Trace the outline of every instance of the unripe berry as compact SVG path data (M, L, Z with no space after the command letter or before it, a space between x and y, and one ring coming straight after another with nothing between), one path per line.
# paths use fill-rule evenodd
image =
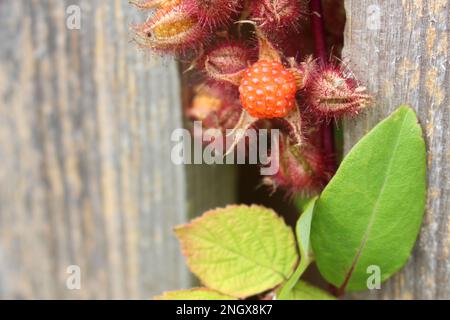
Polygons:
M193 99L191 107L188 111L188 116L193 120L202 121L203 128L208 129L212 128L224 131L227 129L232 129L238 122L242 109L238 99L231 88L225 86L217 87L219 86L202 85L197 91Z
M259 28L268 34L277 33L283 33L290 29L294 29L297 28L299 21L303 16L306 9L302 2L298 0L262 0L258 1L252 1L250 6L251 18L254 21L258 24Z
M223 102L220 96L214 93L211 88L207 88L203 90L199 90L195 95L193 99L191 107L188 111L188 115L192 120L201 121L205 120L209 116L213 113L218 111L222 106Z
M237 15L242 8L243 4L243 0L184 0L187 9L190 13L195 14L198 18L201 25L208 28L213 29L223 26L231 22L233 17Z
M208 76L212 79L218 81L223 81L223 78L246 68L253 56L252 51L240 42L235 41L231 42L227 42L220 44L205 54L200 63L200 67L204 69Z
M162 8L156 11L155 15L144 24L135 28L137 34L135 38L139 45L163 52L170 53L185 53L187 50L196 48L208 39L208 34L200 25L196 17L188 13L183 5L165 8Z
M368 106L371 101L371 97L366 94L366 88L359 85L357 81L349 72L338 66L332 65L318 67L308 79L305 87L304 94L305 102L310 110L320 116L325 118L338 117L346 115L356 115L362 109Z
M294 196L300 194L310 195L319 193L327 183L332 176L327 164L326 158L320 149L311 144L307 143L300 146L296 146L291 144L286 136L282 136L280 140L279 151L280 170L274 175L263 179L263 183L274 190L278 188L285 190L288 195ZM271 152L277 152L275 149Z
M290 110L295 107L296 81L294 75L279 62L262 60L257 62L246 70L242 79L239 89L241 102L244 109L253 117L261 119L264 118L278 118L287 116Z

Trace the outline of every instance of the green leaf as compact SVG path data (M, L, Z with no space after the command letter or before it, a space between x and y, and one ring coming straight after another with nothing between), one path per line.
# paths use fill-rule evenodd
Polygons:
M426 174L425 147L421 129L414 112L408 107L403 106L369 132L350 152L344 160L335 176L323 192L316 204L312 225L311 236L312 245L319 270L325 279L340 289L357 290L367 289L368 267L372 265L380 267L382 282L403 267L410 255L417 237L423 217L425 201L425 182Z
M281 289L278 295L278 299L283 300L287 296L297 283L309 265L314 259L312 249L310 243L310 235L311 223L313 215L314 208L317 197L315 197L308 202L305 206L305 210L300 217L297 222L296 229L297 240L300 252L301 259L299 265L294 273L291 277Z
M314 258L312 249L310 241L310 236L311 224L315 205L317 198L317 196L308 202L303 213L298 220L296 226L296 234L299 248L301 257L301 263L308 264L315 259Z
M245 298L273 288L288 279L292 273L298 259L293 232L274 211L260 206L229 206L225 208L209 211L189 224L176 229L176 233L181 243L182 249L191 270L201 281L207 287L238 298Z
M311 199L310 197L303 195L298 195L295 199L295 206L297 207L299 211L303 212L305 209L305 208L309 203Z
M321 289L314 286L304 281L299 281L293 289L284 298L279 300L335 300L336 298Z
M207 288L192 288L194 289L166 292L162 295L154 298L156 300L236 300L236 298L225 295L222 294Z

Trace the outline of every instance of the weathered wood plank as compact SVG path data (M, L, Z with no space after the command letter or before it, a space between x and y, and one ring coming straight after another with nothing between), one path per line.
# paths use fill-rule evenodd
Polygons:
M188 202L188 195L205 190L212 179L226 190L233 184L232 176L215 168L197 169L196 174L187 173L185 167L173 165L170 160L171 132L182 125L179 74L176 62L155 58L139 51L130 43L129 24L143 21L144 17L123 0L94 1L84 0L24 0L0 2L0 188L0 298L148 298L161 291L190 285L190 277L172 232L172 227L187 220L190 212L198 213L199 209L233 201L232 193L221 193L221 189L210 187L204 197ZM81 268L82 290L69 291L66 287L66 267L77 264ZM79 5L81 9L81 30L69 30L66 26L66 8L70 5Z
M376 106L354 121L345 122L346 151L379 121L401 104L410 104L417 112L426 137L428 152L428 192L427 209L424 224L413 256L405 269L391 280L382 286L382 290L357 296L361 298L434 299L450 299L450 179L449 175L450 149L450 119L449 22L449 2L445 0L432 0L416 1L346 0L347 22L345 37L344 58L349 60L351 66L358 78L367 85L376 98Z

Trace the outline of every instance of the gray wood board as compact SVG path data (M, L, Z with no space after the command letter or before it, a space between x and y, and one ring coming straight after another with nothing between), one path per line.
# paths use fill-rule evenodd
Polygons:
M146 20L144 15L123 0L98 1L22 0L0 2L0 190L0 298L149 298L165 290L190 286L191 278L172 230L173 226L187 221L190 215L199 214L201 210L235 200L232 192L222 192L233 187L233 177L226 169L210 167L187 168L173 165L170 159L172 130L183 126L178 64L168 58L158 58L138 49L131 41L129 25ZM68 290L66 286L67 274L66 269L70 264L81 267L82 290ZM66 9L71 5L79 5L81 9L81 30L69 30L66 26ZM191 194L201 194L202 190L209 191L193 200ZM222 189L208 186L222 184Z
M345 146L346 152L367 132L401 104L409 104L416 110L423 128L428 150L428 192L426 213L423 226L414 253L405 269L386 283L382 285L382 289L355 296L359 298L393 299L450 299L450 197L449 193L450 129L449 28L449 2L445 0L403 1L346 0L347 24L345 34L345 45L343 55L356 75L375 97L375 105L354 120L345 121Z

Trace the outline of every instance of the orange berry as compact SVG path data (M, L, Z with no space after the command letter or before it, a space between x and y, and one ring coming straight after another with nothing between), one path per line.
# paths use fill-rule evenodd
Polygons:
M279 62L262 60L254 64L246 70L240 84L239 90L241 102L245 110L252 116L256 118L274 118L285 117L295 105L296 83L295 76Z

